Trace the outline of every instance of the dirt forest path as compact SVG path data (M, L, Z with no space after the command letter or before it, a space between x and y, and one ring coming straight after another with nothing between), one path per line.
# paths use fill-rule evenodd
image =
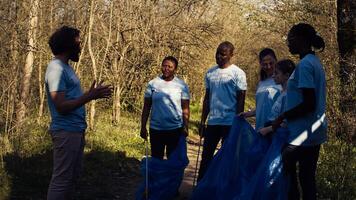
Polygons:
M193 189L193 182L195 173L197 158L199 146L199 137L195 136L192 136L188 139L187 144L187 152L189 160L189 164L185 170L185 172L183 180L179 190L181 194L174 200L185 200L189 199ZM202 146L200 149L200 154L199 161L201 158Z

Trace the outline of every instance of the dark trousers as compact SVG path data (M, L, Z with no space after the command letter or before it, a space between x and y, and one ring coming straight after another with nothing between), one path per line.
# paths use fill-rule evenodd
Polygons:
M217 145L221 139L223 143L228 134L231 128L231 126L219 125L208 125L205 131L204 132L204 142L203 146L202 159L200 165L199 173L198 177L198 181L203 177L208 167L210 162L212 159L217 146Z
M175 150L178 144L180 136L182 135L183 129L184 128L177 128L179 129L167 130L160 130L150 129L150 134L151 152L151 156L161 159L163 159L165 150L166 148L166 154L167 158L169 157L171 153Z
M286 171L290 177L290 183L288 195L289 200L300 200L300 194L298 188L297 172L296 167L297 161L299 165L299 179L302 191L303 200L316 200L316 185L315 176L317 165L319 155L320 145L314 146L296 146L289 144L283 149L282 155L284 166Z

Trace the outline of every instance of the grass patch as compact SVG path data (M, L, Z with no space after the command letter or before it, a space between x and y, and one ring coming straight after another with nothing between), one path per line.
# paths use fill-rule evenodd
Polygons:
M140 123L140 116L136 114L124 113L118 125L111 125L111 118L109 112L100 111L97 119L96 130L88 131L86 137L87 144L85 148L84 165L83 172L77 188L76 199L133 199L135 190L140 180L139 168L141 159L145 152L143 140L139 137ZM52 146L51 139L47 132L47 124L34 121L27 124L26 130L15 140L3 134L0 136L1 154L2 161L0 167L0 199L46 199L47 188L50 180L52 165ZM318 198L325 199L355 199L355 181L356 177L355 168L356 148L348 143L333 137L330 141L322 146L317 170ZM198 132L197 127L200 121L201 107L197 104L191 104L191 119L190 132L192 136ZM251 104L255 101L246 99L246 106Z
M130 199L134 198L132 190L136 188L137 182L140 178L139 171L140 160L144 154L144 145L143 141L139 136L139 127L138 116L125 113L118 126L114 126L110 125L110 116L103 113L97 119L96 130L87 132L86 139L87 143L85 149L83 172L78 185L76 196L77 199L114 199L120 197L120 199ZM0 167L0 199L46 199L47 190L51 175L53 155L51 139L47 131L48 124L39 125L36 121L28 124L26 129L23 133L22 137L16 137L16 140L7 139L4 135L1 136L2 148L6 140L8 145L7 151L2 151L4 167Z

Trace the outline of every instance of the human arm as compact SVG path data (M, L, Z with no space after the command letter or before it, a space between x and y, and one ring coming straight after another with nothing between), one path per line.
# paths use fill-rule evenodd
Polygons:
M141 128L140 135L143 139L147 140L147 129L146 127L147 123L151 108L152 104L152 101L150 97L149 98L145 97L144 99L144 103L142 112L141 117Z
M272 126L266 126L268 127L264 127L258 130L258 131L261 135L265 136L269 133L273 132L273 130Z
M103 82L100 83L96 86L95 87L96 81L93 81L92 85L91 85L90 89L77 99L73 99L69 100L65 99L65 92L63 91L54 91L50 92L50 96L58 113L64 115L84 105L92 100L103 98L107 98L111 96L112 90L111 86L109 85L103 85Z
M302 118L311 113L315 111L316 107L316 90L315 92L316 84L315 75L316 71L315 70L315 66L307 60L302 60L298 65L298 66L293 73L290 78L290 84L291 84L298 88L295 92L300 92L301 96L301 102L297 105L290 109L286 111L280 116L272 123L274 129L279 127L279 126L284 119L291 120ZM287 89L287 93L289 92L293 92Z
M183 134L187 137L189 134L189 124L190 110L189 105L190 101L188 100L182 99L181 101L183 117Z
M315 92L314 88L299 88L302 90L302 94L303 98L302 102L293 108L283 113L272 122L272 126L275 131L280 125L283 121L284 119L291 120L299 118L301 118L314 111L315 111L316 107L316 99Z
M238 90L237 92L236 99L237 97L237 101L236 114L242 113L244 111L245 99L246 94L246 90Z
M203 136L204 129L205 127L205 123L208 115L210 111L209 98L209 91L210 90L206 89L205 96L204 96L202 112L200 124L199 130L199 134L202 138Z
M254 109L252 110L250 110L246 112L242 112L238 114L240 116L246 118L252 117L256 115L256 110Z

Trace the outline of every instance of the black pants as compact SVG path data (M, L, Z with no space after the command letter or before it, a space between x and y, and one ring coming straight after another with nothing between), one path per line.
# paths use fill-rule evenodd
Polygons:
M199 171L198 180L199 181L204 175L209 165L209 164L213 157L217 146L217 145L221 139L223 143L228 134L231 128L231 126L219 125L208 125L204 133L204 142L203 147L202 158Z
M183 129L184 128L177 128L179 129L167 130L160 130L150 129L150 134L151 152L151 156L161 159L163 159L165 150L166 148L166 153L167 159L173 151L174 151L178 144L180 136L182 135Z
M316 200L316 185L315 176L317 165L319 155L320 145L314 146L296 146L289 144L283 149L282 155L284 166L286 171L290 177L290 183L288 195L289 200L300 200L300 194L298 190L298 184L297 175L296 164L298 161L299 167L299 179L302 191L303 200Z

